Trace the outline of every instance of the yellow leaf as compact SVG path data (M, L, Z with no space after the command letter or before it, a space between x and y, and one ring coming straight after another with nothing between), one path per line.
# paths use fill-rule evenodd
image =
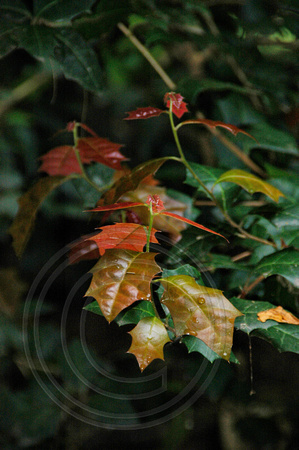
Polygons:
M289 312L280 306L277 306L279 307L269 309L258 313L258 318L261 322L265 322L267 320L272 320L276 321L280 323L284 323L296 325L299 325L299 319Z

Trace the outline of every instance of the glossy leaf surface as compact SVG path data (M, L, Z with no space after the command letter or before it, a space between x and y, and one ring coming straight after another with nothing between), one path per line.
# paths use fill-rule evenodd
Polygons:
M236 329L238 329L252 336L260 337L276 347L280 352L287 351L299 353L299 329L298 325L280 324L273 320L268 320L263 323L258 320L258 313L274 307L271 303L266 302L245 300L237 298L232 298L231 302L245 315L236 319L235 324Z
M129 112L129 116L124 119L125 120L144 119L148 119L148 118L160 116L161 114L167 112L160 109L152 107L145 107L143 108L138 108L137 110Z
M273 201L278 202L280 196L284 197L284 194L279 190L270 184L262 180L254 175L239 169L233 169L221 175L215 183L215 185L222 182L231 182L236 184L240 186L246 190L251 194L256 192L260 192L270 197Z
M137 326L129 333L132 337L132 343L128 351L128 353L134 354L138 362L141 372L155 359L158 358L164 360L164 356L163 349L165 344L170 341L170 339L163 323L156 317L148 317L141 319Z
M234 320L241 314L223 295L221 291L203 286L197 284L193 277L182 275L178 275L165 278L159 280L165 289L161 298L162 303L166 305L170 312L174 322L176 331L178 335L190 334L200 339L210 348L224 359L229 360L231 351L233 334Z
M172 92L168 93L166 93L164 97L164 103L166 104L167 108L170 108L170 103L172 103L172 112L179 118L181 118L184 113L189 112L187 107L187 103L183 102L184 97L183 97L179 94Z
M199 339L194 336L188 335L190 336L183 336L183 337L181 341L185 344L187 348L189 353L196 352L197 352L203 355L208 361L212 363L216 360L221 358L221 356L220 356L208 347L203 341ZM231 351L230 358L230 362L238 363L237 359Z
M60 177L48 177L42 178L35 184L24 194L18 199L19 207L18 212L8 232L13 236L13 246L17 256L21 257L31 235L33 229L38 208L49 194L57 187L70 179L70 177Z
M147 235L143 226L135 223L118 223L113 225L109 225L99 228L101 232L91 237L90 240L96 242L101 256L103 255L107 249L117 248L131 250L139 252L142 252L147 240ZM153 229L151 231L150 242L158 244L155 234L157 230Z
M287 279L291 283L298 288L299 286L299 251L294 249L288 248L274 253L267 256L262 259L255 269L255 273L262 274L266 277L273 275L280 275Z
M97 245L95 241L93 241L91 236L95 235L94 234L87 236L83 236L78 240L74 243L70 245L70 249L68 257L69 264L74 264L84 260L88 260L97 259L101 256Z
M93 275L90 286L85 295L90 296L95 298L99 304L105 318L110 322L124 309L136 301L141 299L148 300L151 298L150 284L154 276L161 270L154 260L156 253L140 253L129 250L117 249L108 249L91 271Z

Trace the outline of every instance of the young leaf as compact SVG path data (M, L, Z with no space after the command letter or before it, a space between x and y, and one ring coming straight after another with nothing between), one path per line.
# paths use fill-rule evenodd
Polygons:
M142 319L141 319L137 326L129 333L132 337L132 343L128 351L128 353L134 354L138 362L141 372L155 359L158 358L164 360L163 348L166 343L171 341L163 323L156 317L147 317Z
M159 214L161 215L168 216L177 219L195 227L199 228L210 233L217 235L223 238L228 242L229 242L224 236L218 233L195 222L184 217L182 217L176 214L167 211L163 211Z
M45 172L51 176L66 176L72 173L77 173L81 174L82 172L74 151L73 147L69 145L57 147L51 150L40 158L42 162L39 172ZM82 160L82 164L83 163L87 162Z
M267 320L273 320L280 323L284 323L296 325L299 325L299 319L289 312L280 306L277 306L279 307L269 309L258 313L258 318L261 322L265 322Z
M140 206L146 206L144 203L140 202L131 202L127 201L129 202L121 202L109 205L101 206L99 206L91 210L88 211L90 212L100 212L116 210L130 208Z
M178 335L190 334L202 340L206 345L223 358L229 360L231 351L233 334L234 322L235 318L242 314L224 297L221 291L203 286L197 284L193 277L185 275L177 275L166 278L159 279L162 285L165 289L161 298L162 303L166 305L170 312L174 322L176 331Z
M150 175L153 175L160 167L163 163L170 159L169 157L164 157L145 162L134 168L130 173L125 175L116 181L110 190L107 191L101 198L98 204L99 206L112 204L118 201L121 196L130 191L134 191L144 179Z
M280 196L284 197L284 194L276 188L270 184L260 179L254 175L239 169L232 169L222 174L214 184L215 185L222 182L231 182L237 184L246 190L251 194L256 192L260 192L264 194L269 196L273 201L278 202Z
M136 301L141 299L148 300L151 298L150 284L154 275L161 271L160 267L156 263L154 259L156 253L139 253L131 250L115 249L108 249L105 253L91 270L93 276L90 286L85 295L94 297L99 304L105 318L110 322L124 309Z
M117 170L122 170L121 162L129 159L125 157L118 151L123 145L111 142L111 141L105 138L95 137L88 137L86 138L80 138L78 141L78 147L81 157L87 162L98 162L111 168Z
M143 108L138 108L138 109L134 111L128 112L129 116L124 119L125 120L143 119L147 119L152 117L156 117L166 112L160 109L152 107L145 107Z
M103 231L87 239L96 242L101 256L103 255L107 249L115 248L131 250L139 252L142 252L147 240L147 235L143 226L135 223L119 223L112 225L108 225L99 229ZM154 235L158 230L152 229L151 231L150 242L159 244Z
M299 286L299 251L292 249L285 249L264 257L256 267L254 271L258 274L262 274L266 277L273 275L280 275L287 279L291 283L298 288Z
M221 127L224 128L229 131L234 135L237 135L238 133L242 133L248 136L256 141L256 139L251 135L243 130L239 128L234 125L223 123L225 122L211 120L209 119L193 119L187 121L181 122L177 128L178 128L184 125L193 124L202 124L207 126L211 128Z
M212 363L216 360L221 358L218 354L213 351L201 340L195 337L195 336L188 335L183 337L181 341L181 342L185 344L188 350L188 353L195 352L197 352L203 355L208 361ZM229 363L230 362L238 363L239 362L233 353L231 351Z
M18 199L19 206L19 210L9 230L9 232L13 238L13 246L17 256L21 257L33 230L35 220L38 208L46 197L57 187L70 179L72 177L60 177L48 177L42 178Z
M117 170L121 170L121 161L128 160L119 152L120 144L113 143L106 139L95 137L90 137L86 138L82 138L78 140L78 150L82 164L89 164L92 162L98 162L111 168ZM40 158L42 160L42 164L38 171L43 171L52 176L57 175L65 176L74 173L83 173L76 157L74 147L67 145L54 148Z
M180 94L173 93L175 92L169 92L171 93L166 93L164 97L164 103L166 104L167 108L170 108L170 102L172 102L172 112L179 118L183 117L182 116L185 112L189 112L185 102L183 100L184 96L183 98Z

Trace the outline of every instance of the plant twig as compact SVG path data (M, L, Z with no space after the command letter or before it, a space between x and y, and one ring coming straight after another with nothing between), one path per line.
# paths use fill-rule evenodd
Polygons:
M264 275L261 275L255 279L252 283L247 286L245 285L238 297L244 299L250 291L262 281L266 278L265 277Z
M154 69L160 76L165 83L171 90L175 90L176 85L170 78L164 70L147 49L136 37L123 23L118 23L118 27L122 32L126 36L148 61Z
M17 103L23 100L51 80L52 76L49 72L42 71L34 74L34 75L23 82L16 87L12 90L10 95L8 98L4 99L0 102L0 117L9 109L13 107Z

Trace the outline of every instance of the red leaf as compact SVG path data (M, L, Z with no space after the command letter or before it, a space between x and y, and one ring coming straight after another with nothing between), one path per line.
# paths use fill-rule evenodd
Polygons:
M243 130L239 128L234 125L223 123L225 122L211 120L209 119L196 119L192 120L185 121L179 124L179 126L180 126L188 124L195 124L197 123L205 125L211 128L216 128L217 126L222 127L226 129L232 133L233 135L237 135L238 133L242 133L248 136L253 139L257 142L257 140L251 135Z
M87 239L96 242L101 256L104 254L106 249L116 248L120 249L131 250L139 252L142 252L147 240L147 235L143 226L138 224L130 223L119 223L107 226L100 228L101 232ZM155 243L159 243L155 237L155 233L158 230L152 229L151 233L150 242Z
M179 118L183 117L182 116L185 112L189 112L185 102L183 102L183 97L179 94L173 93L175 92L169 92L171 93L166 93L164 97L164 102L168 108L170 108L170 104L172 101L172 112Z
M87 138L80 138L78 141L78 147L80 154L81 159L83 163L97 162L101 163L113 169L118 170L122 170L121 162L129 159L125 157L118 150L123 146L120 144L114 143L105 138L95 137L89 137Z
M143 119L147 119L152 117L156 117L160 115L166 111L164 111L158 108L150 107L146 107L142 108L138 108L138 109L134 111L128 112L126 113L130 115L123 120Z
M82 138L78 140L78 149L81 161L84 164L89 164L92 162L98 162L117 170L121 170L121 161L128 160L119 152L120 144L112 143L107 139L96 137L91 137L87 138ZM48 175L53 176L57 175L66 176L72 173L82 173L81 169L76 157L74 146L67 145L54 148L40 158L42 160L42 164L39 170L47 173Z
M170 212L164 211L159 214L164 215L165 215L179 220L187 223L191 225L204 230L210 233L212 233L220 236L221 237L222 237L229 242L225 237L218 233L197 223L186 218Z
M163 202L160 198L159 195L153 194L155 195L149 195L146 203L149 205L152 204L152 210L154 213L158 213L164 210L165 208Z
M97 212L114 210L123 209L139 206L145 206L144 203L140 202L119 202L121 203L116 203L111 205L101 206L99 206L91 210L88 211L90 212Z
M40 158L42 160L42 164L39 170L45 172L51 176L61 175L62 176L66 176L72 173L82 173L81 169L76 157L73 146L63 146L57 147L51 150Z

